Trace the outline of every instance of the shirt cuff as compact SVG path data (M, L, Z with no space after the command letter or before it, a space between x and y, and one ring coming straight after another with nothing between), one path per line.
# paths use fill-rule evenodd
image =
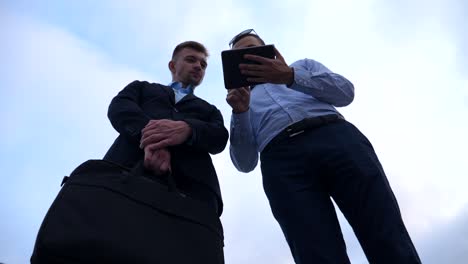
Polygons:
M312 73L309 71L303 69L299 69L295 68L294 71L295 71L294 80L293 84L289 87L292 89L303 92L307 93L307 90L310 89L317 90L315 91L322 92L324 88L317 84L315 77L320 77L321 73ZM304 89L307 88L306 90Z
M189 146L193 146L193 145L195 141L196 136L196 132L192 127L192 132L190 137L188 138L186 142Z
M240 143L241 140L251 131L250 116L250 108L248 111L241 113L232 113L230 131L231 129L231 143Z

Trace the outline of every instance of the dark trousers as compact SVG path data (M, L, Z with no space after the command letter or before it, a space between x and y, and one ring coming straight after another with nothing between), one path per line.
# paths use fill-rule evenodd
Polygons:
M397 202L378 159L371 144L363 134L349 122L342 120L338 122L307 130L303 133L294 137L271 141L261 154L261 166L264 190L269 200L272 212L282 229L297 264L325 264L332 263L341 264L350 263L346 252L346 248L331 197L334 200L352 227L368 259L371 264L392 264L421 263L414 246L403 223Z

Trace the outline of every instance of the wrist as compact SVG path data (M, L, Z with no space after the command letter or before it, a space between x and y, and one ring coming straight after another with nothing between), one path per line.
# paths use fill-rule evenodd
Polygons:
M192 133L192 128L188 123L184 121L180 121L181 123L181 125L186 134L188 134L190 136Z
M249 107L245 107L247 108L241 108L237 109L233 108L232 112L235 114L241 114L247 112L249 109Z

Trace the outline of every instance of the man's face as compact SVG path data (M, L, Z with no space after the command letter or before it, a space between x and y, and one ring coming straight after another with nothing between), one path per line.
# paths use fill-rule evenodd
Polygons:
M169 62L169 67L173 77L173 81L180 82L185 86L189 85L198 86L202 81L204 77L207 65L206 56L203 52L200 52L190 48L184 48L179 52L173 60Z
M233 45L232 49L236 49L250 47L261 46L263 45L260 40L253 36L246 36L241 39Z

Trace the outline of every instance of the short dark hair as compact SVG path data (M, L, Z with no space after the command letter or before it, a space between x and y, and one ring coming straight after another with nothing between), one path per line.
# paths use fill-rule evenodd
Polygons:
M236 39L232 44L232 46L233 46L242 39L248 36L250 36L254 37L259 40L262 45L266 45L265 44L264 40L257 35L253 34L246 34Z
M249 36L255 37L258 41L259 40L262 45L265 45L265 43L261 37L256 33L254 29L247 29L234 36L229 43L229 46L232 48L237 42L246 37Z
M196 51L204 53L207 57L209 56L208 52L205 46L202 44L198 42L194 41L186 41L177 45L174 50L172 56L172 60L174 60L180 51L184 49L185 48L190 48Z

